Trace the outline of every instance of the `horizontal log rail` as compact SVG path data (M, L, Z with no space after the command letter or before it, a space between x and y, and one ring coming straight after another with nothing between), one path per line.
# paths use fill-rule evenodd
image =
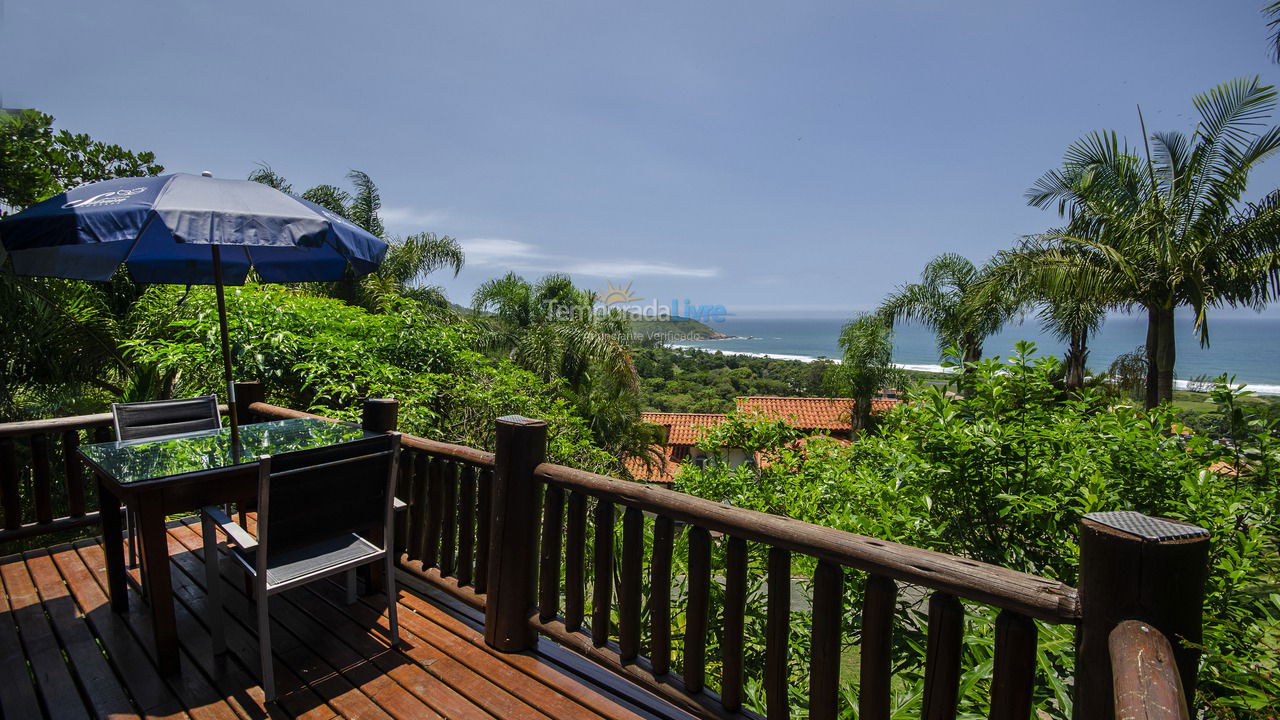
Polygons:
M0 438L10 438L28 436L38 434L53 434L73 430L82 430L100 428L110 428L114 422L112 412L67 417L0 423ZM219 404L220 413L226 414L229 410L227 404Z
M97 428L108 428L112 425L113 417L111 413L99 413L86 415L12 422L0 424L0 438L12 438L23 437L39 434L50 434L59 433L70 430L81 430Z
M1188 707L1172 645L1165 636L1149 624L1128 619L1118 624L1109 635L1109 651L1112 664L1115 669L1114 680L1115 717L1119 719L1146 720L1189 720Z
M95 526L99 518L87 467L76 452L82 442L101 442L113 439L111 412L57 418L0 423L0 508L3 512L3 524L0 528L0 545L41 536ZM224 405L219 407L224 414L228 407Z
M466 463L480 467L492 468L495 460L495 454L466 446L447 443L428 439L408 434L402 434L401 439L403 447L421 451L429 455L443 459ZM253 416L267 419L312 418L338 423L343 421L316 414L273 405L262 402L252 402L247 407Z
M576 491L604 501L669 518L695 526L897 580L938 590L1052 623L1076 623L1081 617L1078 590L1060 582L955 556L806 523L800 520L730 506L682 493L611 478L563 466L546 463L535 468L536 477L564 490Z

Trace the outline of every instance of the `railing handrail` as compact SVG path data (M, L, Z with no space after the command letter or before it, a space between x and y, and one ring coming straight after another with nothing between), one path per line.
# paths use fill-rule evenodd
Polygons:
M1146 720L1189 720L1189 710L1172 646L1166 636L1150 624L1133 620L1126 620L1116 625L1110 634L1108 643L1113 671L1115 714L1116 719L1139 718Z
M746 539L945 592L1054 623L1076 623L1081 618L1078 590L1061 582L965 558L820 526L790 518L726 505L686 494L545 462L534 471L540 479L602 499ZM404 434L402 444L433 455L492 468L495 454ZM265 403L252 403L248 409L264 416L330 418Z
M113 415L109 412L54 418L0 423L0 438L20 437L35 434L49 434L73 430L79 430L111 426L113 422ZM228 405L219 404L219 411L224 414L228 412Z
M535 476L556 485L614 503L673 518L715 532L719 532L937 590L1054 623L1077 623L1081 617L1078 590L1061 582L939 552L816 525L799 520L718 503L695 496L544 462L535 469Z
M466 446L442 442L407 434L401 434L401 446L412 448L434 456L458 461L485 468L493 468L495 461L495 454ZM335 419L316 414L273 405L263 402L256 402L248 406L250 411L269 417L290 418L308 417L333 422L341 422Z

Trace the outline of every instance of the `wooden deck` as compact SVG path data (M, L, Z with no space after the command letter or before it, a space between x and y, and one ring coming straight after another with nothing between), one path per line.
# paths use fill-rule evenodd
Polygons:
M215 659L205 621L205 595L199 526L190 520L170 524L168 536L181 647L181 672L163 680L155 667L148 613L132 585L130 613L113 615L107 600L105 566L101 545L89 540L0 558L0 708L5 719L90 717L229 718L290 717L325 718L682 718L685 714L544 638L535 652L506 655L486 648L477 616L439 592L399 589L402 647L392 650L384 639L386 596L373 594L348 607L341 587L328 581L287 592L270 600L279 703L265 706L258 682L257 647L251 603L235 571L223 573L228 655Z

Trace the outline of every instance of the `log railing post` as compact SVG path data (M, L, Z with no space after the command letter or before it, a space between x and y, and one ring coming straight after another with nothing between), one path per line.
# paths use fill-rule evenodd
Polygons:
M238 422L242 424L249 424L253 422L252 414L249 408L253 403L265 402L265 388L260 382L254 381L235 382L235 393L236 413Z
M1209 532L1197 526L1150 517L1134 512L1107 512L1087 514L1081 525L1079 587L1082 617L1078 630L1074 714L1076 718L1114 718L1113 673L1108 637L1121 621L1135 620L1152 625L1170 640L1188 705L1192 704L1199 653L1192 645L1202 640L1202 615L1209 547Z
M361 427L365 430L373 432L393 432L397 429L398 415L398 401L394 399L383 399L367 398L363 400L362 407Z
M533 471L545 459L547 423L514 415L497 418L495 458L492 493L487 599L485 610L485 640L488 645L503 652L517 652L530 649L536 644L536 633L528 621L534 603L534 591L537 574L538 545L537 536L539 510Z

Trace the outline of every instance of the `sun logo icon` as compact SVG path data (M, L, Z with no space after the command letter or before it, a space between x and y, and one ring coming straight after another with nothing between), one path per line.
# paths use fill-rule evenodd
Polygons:
M598 294L599 299L604 305L609 306L620 303L636 301L640 299L632 293L631 287L631 283L627 283L625 287L614 287L611 281L607 281L607 290L602 294Z

